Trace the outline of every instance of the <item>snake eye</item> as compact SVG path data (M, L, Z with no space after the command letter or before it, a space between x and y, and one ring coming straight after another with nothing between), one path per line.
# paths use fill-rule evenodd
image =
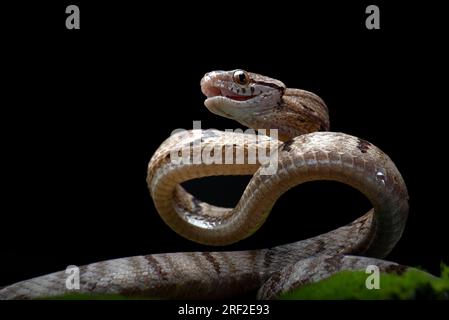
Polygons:
M246 85L248 84L250 79L248 74L246 71L242 70L238 70L234 72L233 76L233 80L237 83L241 85Z

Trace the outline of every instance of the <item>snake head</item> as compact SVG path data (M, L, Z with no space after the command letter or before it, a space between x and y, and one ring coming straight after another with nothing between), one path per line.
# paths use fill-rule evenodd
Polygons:
M235 120L246 126L257 130L262 129L278 129L278 139L285 141L302 134L318 131L329 131L329 119L328 110L324 102L317 95L304 90L287 88L282 82L265 76L238 69L230 71L214 71L206 74L201 81L201 90L207 97L204 104L212 113Z
M248 72L239 69L230 71L213 71L206 74L201 81L201 90L206 95L205 106L212 112L218 115L238 121L245 125L249 125L247 120L279 104L286 88L284 84L280 81L257 74Z

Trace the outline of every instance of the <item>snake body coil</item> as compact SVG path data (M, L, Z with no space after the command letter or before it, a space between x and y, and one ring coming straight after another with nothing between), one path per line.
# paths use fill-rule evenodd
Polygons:
M157 150L149 163L147 182L156 208L163 220L180 235L197 242L212 245L226 245L250 236L263 224L275 202L287 190L305 182L320 180L333 180L352 186L364 194L372 203L373 209L353 222L330 232L308 239L267 249L232 252L191 252L158 254L118 259L95 263L80 268L80 293L107 293L174 298L221 298L260 288L257 296L262 299L274 298L296 286L319 280L343 269L358 270L375 263L382 271L402 272L406 267L378 259L387 256L401 236L408 214L408 196L405 184L397 168L388 156L369 142L343 133L327 132L329 125L327 107L319 97L307 91L286 88L280 81L241 70L213 72L206 74L201 83L203 93L208 97L205 104L210 111L235 120L254 129L277 129L279 140L259 135L256 143L253 135L213 130L191 130L172 135ZM180 186L183 181L212 175L253 175L240 200L235 208L222 208L200 201ZM62 271L14 284L0 290L0 299L28 298L59 295L68 292L65 285L67 274ZM191 161L197 154L223 159L231 152L232 160L241 154L244 161L237 163L210 163L190 161L174 161L180 150L188 150L181 155ZM253 150L258 156L262 150L269 150L270 157L255 162L249 161ZM275 174L263 174L275 154L277 167ZM373 258L367 258L353 255L365 255Z

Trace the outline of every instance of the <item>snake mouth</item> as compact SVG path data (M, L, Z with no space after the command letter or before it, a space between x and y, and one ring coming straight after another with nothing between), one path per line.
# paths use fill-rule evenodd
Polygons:
M247 101L257 96L255 95L240 95L237 93L228 89L214 86L202 86L202 90L204 94L205 94L207 98L221 97L230 99L236 101Z

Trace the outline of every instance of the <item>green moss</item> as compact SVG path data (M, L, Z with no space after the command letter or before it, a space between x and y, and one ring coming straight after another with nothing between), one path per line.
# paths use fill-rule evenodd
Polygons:
M400 299L449 299L449 267L442 265L441 278L434 278L423 272L411 269L402 275L384 274L380 274L380 288L368 290L365 285L368 274L362 271L343 271L319 282L307 285L282 295L281 299L294 300L302 299L309 300L320 300L324 299L331 300L355 299L360 300L367 299L371 300Z

